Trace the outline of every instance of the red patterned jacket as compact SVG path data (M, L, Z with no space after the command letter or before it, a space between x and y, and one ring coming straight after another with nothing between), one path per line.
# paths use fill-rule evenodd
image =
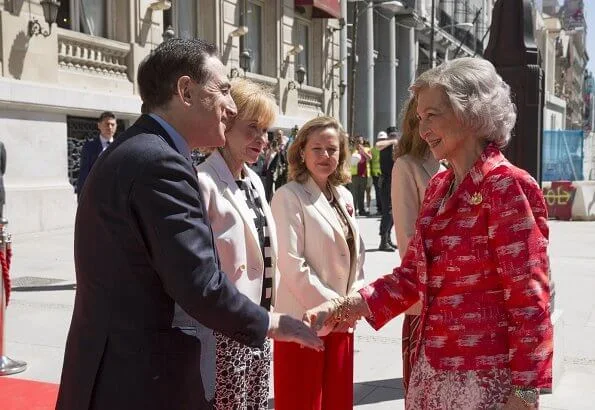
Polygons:
M551 387L553 336L549 307L550 299L547 252L548 239L547 212L540 187L528 173L510 164L495 146L489 145L450 198L442 203L454 177L452 169L439 173L430 181L416 225L416 231L400 267L360 291L373 314L368 320L376 330L420 299L423 306L420 326L421 340L430 364L437 369L452 370L467 370L497 368L511 368L513 385L541 387Z

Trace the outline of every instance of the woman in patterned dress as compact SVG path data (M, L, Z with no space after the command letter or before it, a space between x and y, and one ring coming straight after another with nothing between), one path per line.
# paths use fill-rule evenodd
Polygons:
M516 111L510 97L510 88L496 72L492 64L484 59L462 58L449 61L422 74L411 87L413 96L417 99L420 135L426 142L435 158L448 160L451 168L434 176L429 184L416 225L416 230L400 267L357 292L332 303L326 303L306 313L314 328L337 321L350 323L363 315L376 330L420 300L422 306L419 329L420 335L407 395L406 409L515 409L538 408L538 388L551 388L553 344L553 335L549 309L550 301L547 252L548 240L547 212L540 187L529 174L509 163L500 151L509 141L516 118Z
M235 284L238 290L269 311L274 301L274 279L277 263L275 225L265 194L261 179L248 165L256 162L267 142L267 130L274 122L277 109L272 95L256 84L244 79L237 79L232 82L231 94L239 112L225 132L226 140L224 147L214 150L204 162L197 168L199 184L213 232L222 269ZM229 410L257 410L268 409L268 400L271 356L271 342L267 339L263 349L245 346L221 334L215 333L215 351L215 408Z
M275 311L301 319L305 311L325 301L344 296L359 289L363 283L363 267L365 247L359 233L354 211L353 196L342 184L349 180L348 159L348 137L336 119L322 116L309 121L303 125L288 152L289 181L275 193L271 205L278 233L279 249L279 275ZM351 410L353 406L353 329L346 322L319 330L319 334L324 343L324 352L302 349L297 343L281 342L274 344L275 410Z

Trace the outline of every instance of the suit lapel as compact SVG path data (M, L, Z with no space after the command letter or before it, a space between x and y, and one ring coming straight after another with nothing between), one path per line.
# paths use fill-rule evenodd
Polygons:
M223 192L224 195L236 209L242 218L246 226L248 226L254 240L259 248L259 239L254 220L253 211L250 210L246 202L243 191L239 188L228 167L218 150L215 150L206 161L215 172L217 176L226 186Z
M356 263L352 263L351 266L347 289L350 289L352 285L355 280L357 273L357 261L359 257L360 245L361 247L358 227L355 220L355 217L350 215L348 211L347 211L345 198L340 194L336 187L331 187L339 205L340 208L346 217L352 233L354 240L354 254L353 261Z

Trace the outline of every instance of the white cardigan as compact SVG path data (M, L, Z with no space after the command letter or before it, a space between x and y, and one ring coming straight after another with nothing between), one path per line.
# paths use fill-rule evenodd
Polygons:
M363 286L364 272L365 247L360 235L355 216L349 214L346 208L350 208L353 215L353 199L351 194L344 186L332 187L333 192L341 208L345 213L355 239L355 256L353 266L350 262L350 254L343 230L333 209L315 182L310 177L304 185L293 181L281 187L274 195L271 206L277 227L278 237L279 257L278 261L279 273L275 311L289 314L296 318L301 319L305 311L333 298L346 295L357 290Z
M227 165L217 149L202 164L197 167L199 186L213 232L222 270L241 292L251 299L255 304L260 304L262 294L264 262L257 231L252 215L245 200L243 192L238 186ZM273 288L272 303L276 302L274 292L277 261L277 243L275 225L271 211L266 199L263 185L259 176L244 164L244 172L255 187L262 201L263 210L266 218L271 248L271 270L265 273L273 278Z

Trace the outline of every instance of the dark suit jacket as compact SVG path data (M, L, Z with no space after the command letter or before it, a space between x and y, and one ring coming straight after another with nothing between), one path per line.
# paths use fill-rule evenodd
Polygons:
M266 198L268 202L271 202L274 192L287 182L287 166L286 151L279 151L266 168L266 162L263 166L264 184Z
M86 180L94 164L101 153L103 149L99 136L97 136L90 140L86 140L81 151L80 167L79 174L77 181L76 192L79 198Z
M200 374L200 344L189 329L171 328L176 302L189 314L203 324L249 346L263 346L268 326L267 312L242 295L220 270L210 227L199 191L196 174L189 161L177 152L170 137L150 116L143 115L99 157L86 182L86 187L81 195L76 218L74 251L77 282L77 290L72 321L67 341L57 410L82 409L207 409L212 406L205 401Z

